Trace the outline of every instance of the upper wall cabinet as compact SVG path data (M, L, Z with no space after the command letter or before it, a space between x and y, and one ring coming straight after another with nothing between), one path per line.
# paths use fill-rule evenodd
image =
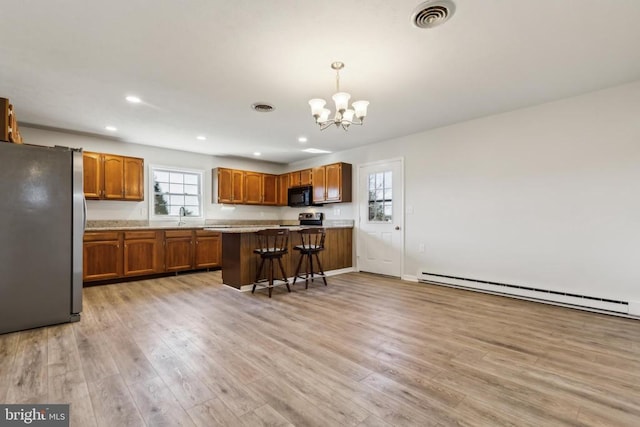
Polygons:
M312 185L313 177L312 173L312 169L306 169L302 170L296 171L289 173L289 187L293 187L304 186Z
M276 186L277 194L277 205L282 206L286 206L288 203L288 188L290 187L289 182L290 177L289 173L278 175L277 180L277 188Z
M347 163L336 163L313 168L313 202L317 204L327 203L352 202L352 165Z
M90 152L83 152L84 187L85 197L91 199L140 201L144 200L144 160L140 158Z
M215 184L212 188L217 191L217 197L213 197L213 201L217 201L217 203L241 203L244 199L243 195L244 181L244 172L240 170L221 168L213 169L212 177L217 181L217 187Z
M278 201L278 176L256 172L224 168L215 168L212 173L212 177L214 181L212 187L214 195L211 201L219 203L242 204L265 205L277 205Z

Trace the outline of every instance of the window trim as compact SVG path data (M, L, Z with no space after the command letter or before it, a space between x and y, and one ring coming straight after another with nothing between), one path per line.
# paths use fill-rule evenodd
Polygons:
M155 210L154 171L159 170L172 172L196 174L199 175L199 193L200 215L194 215L186 217L187 220L192 219L203 219L205 218L204 181L204 170L173 166L169 166L157 164L151 164L148 169L149 177L148 181L149 199L149 220L154 221L171 220L178 219L179 215L156 215Z

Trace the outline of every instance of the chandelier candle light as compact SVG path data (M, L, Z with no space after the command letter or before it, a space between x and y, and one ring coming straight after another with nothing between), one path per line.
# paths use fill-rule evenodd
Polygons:
M344 63L340 62L333 62L330 67L336 71L336 92L332 97L335 103L336 111L333 119L329 119L331 112L328 108L325 108L326 102L324 99L311 99L309 103L313 117L322 131L333 124L347 131L350 125L362 125L367 112L369 101L364 100L358 101L352 103L352 109L348 105L351 95L345 92L340 92L340 79L339 72L344 67Z

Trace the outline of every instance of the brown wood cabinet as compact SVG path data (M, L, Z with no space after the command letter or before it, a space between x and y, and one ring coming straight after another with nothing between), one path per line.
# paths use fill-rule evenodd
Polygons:
M345 163L336 163L318 167L313 169L313 203L327 203L352 202L352 165Z
M124 276L132 276L159 273L163 271L162 254L163 245L161 232L151 230L147 231L128 231L124 232L124 251L123 255L124 263Z
M313 203L324 203L326 200L326 194L325 171L325 166L322 166L313 168L313 178L314 176L313 185Z
M235 203L240 202L244 199L243 195L244 181L244 171L224 168L217 168L212 175L217 178L217 187L213 187L218 190L217 197L217 203Z
M123 158L124 178L124 200L140 201L144 200L144 162L142 158L125 157Z
M282 206L287 206L288 204L289 175L287 172L286 174L282 174L278 176L277 183L277 205Z
M274 206L278 204L278 176L269 174L262 174L262 193L263 197L262 204L265 205L272 205Z
M213 193L212 199L218 203L242 204L263 205L271 205L273 206L278 204L278 176L264 173L224 168L215 168L212 173L212 177L214 181L212 185Z
M244 174L244 198L243 203L248 204L262 204L263 198L263 187L262 189L263 174L255 172L245 171Z
M84 236L83 275L83 282L116 279L125 277L150 275L167 272L175 272L196 269L217 267L221 265L221 236L219 232L204 230L183 229L167 230L150 229L148 230L114 231L87 231Z
M144 160L140 158L90 152L83 152L84 186L85 198L90 199L122 200L139 201L144 200Z
M87 152L83 152L83 170L84 192L86 199L100 199L102 196L104 176L102 164L102 155L99 153Z
M103 160L102 160L104 179L103 184L104 182L102 197L104 199L109 199L113 200L124 199L124 158L121 156L106 154L102 154Z
M206 230L195 230L195 252L194 267L195 269L216 267L221 265L221 256L222 242L220 233Z
M115 231L107 231L103 232L93 232L85 233L84 237L83 254L83 281L114 279L123 276L123 264L122 233Z
M174 271L189 270L193 268L193 234L192 230L172 230L170 231L165 231L165 271L169 272Z
M301 186L312 185L313 181L313 176L312 169L306 169L302 170L296 171L289 173L289 187L296 187Z

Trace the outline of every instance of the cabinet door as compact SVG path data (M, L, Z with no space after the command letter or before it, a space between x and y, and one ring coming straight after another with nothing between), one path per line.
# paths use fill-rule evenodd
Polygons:
M254 172L244 172L245 179L244 192L244 202L248 204L262 204L262 180L263 174Z
M122 267L123 253L119 240L111 240L109 241L95 241L85 242L83 246L83 280L88 281L121 278L123 269Z
M124 195L124 172L123 157L108 154L104 154L103 157L104 183L104 190L103 199L123 199Z
M288 202L289 175L290 174L283 174L278 176L277 191L277 204L281 206L287 206Z
M98 199L102 196L103 184L102 155L99 153L87 152L83 152L83 170L84 192L86 199Z
M278 205L278 194L277 189L278 185L278 176L269 174L263 174L262 184L262 188L263 198L262 204L267 205Z
M154 230L147 230L143 231L124 231L124 275L128 276L159 273L163 271L161 254L162 246L162 233Z
M144 179L143 177L144 163L142 158L123 157L124 179L124 199L127 200L140 201L144 200Z
M193 239L190 235L189 237L173 237L165 239L165 271L173 271L188 270L192 268L193 264Z
M310 185L314 184L313 179L312 169L307 169L300 171L300 185L303 186Z
M324 165L319 167L313 168L312 173L314 178L313 191L313 203L320 203L325 202L326 198L325 175L325 169Z
M245 202L244 187L245 183L244 182L245 172L241 170L232 170L232 202L240 204Z
M289 187L297 187L301 185L300 180L300 171L294 171L296 172L291 172L287 175L289 175Z
M326 165L324 169L325 169L325 181L326 188L325 192L326 196L324 200L334 202L342 201L342 183L343 185L342 176L342 164L338 163L336 164Z
M207 268L220 266L221 262L221 237L220 233L214 233L203 231L196 231L196 238L195 257L194 268Z
M217 187L218 191L217 202L220 203L233 203L233 172L231 169L219 168L217 170Z

